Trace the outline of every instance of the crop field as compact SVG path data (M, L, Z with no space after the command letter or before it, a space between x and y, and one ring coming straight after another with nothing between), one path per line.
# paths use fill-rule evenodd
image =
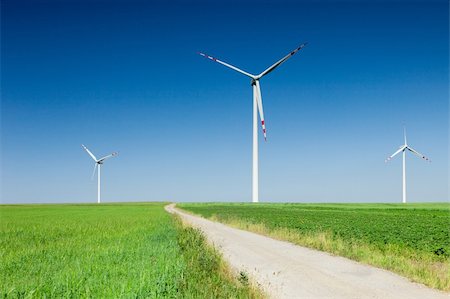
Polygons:
M429 204L264 204L197 204L185 203L177 206L193 213L234 226L313 248L325 251L396 272L413 280L441 290L450 291L450 205L445 203Z
M218 253L206 244L203 235L194 229L183 227L179 220L165 212L162 203L145 203L141 204L65 205L0 205L1 220L0 235L0 298L66 298L70 297L119 298L251 298L262 296L248 284L238 282L227 268Z

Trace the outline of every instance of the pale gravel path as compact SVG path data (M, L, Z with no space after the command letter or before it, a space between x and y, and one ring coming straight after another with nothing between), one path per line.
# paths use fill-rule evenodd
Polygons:
M332 256L326 253L302 247L246 231L237 229L180 211L172 204L165 207L168 212L180 215L183 221L202 230L209 241L222 253L224 258L235 271L244 271L249 275L251 280L255 282L272 298L287 298L328 299L335 298L350 299L354 298L407 299L450 299L450 294L431 289L425 286L411 282L407 279L388 271L365 265L340 257Z

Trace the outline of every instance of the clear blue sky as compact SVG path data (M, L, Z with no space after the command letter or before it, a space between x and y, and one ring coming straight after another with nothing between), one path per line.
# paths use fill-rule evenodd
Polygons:
M260 72L303 42L308 41L309 45L261 81L269 142L260 141L260 201L330 202L401 202L401 156L386 165L383 160L403 143L402 123L407 123L409 145L431 158L433 162L427 163L412 155L407 156L408 198L410 202L448 200L449 136L449 12L448 1L369 1L365 3L328 1L266 1L262 4L255 1L141 1L34 1L6 0L1 2L1 106L2 202L96 202L96 182L90 180L93 163L81 147L82 142L99 156L119 151L119 157L107 161L102 169L103 201L251 201L252 92L249 79L197 55L197 51L203 51L255 74Z

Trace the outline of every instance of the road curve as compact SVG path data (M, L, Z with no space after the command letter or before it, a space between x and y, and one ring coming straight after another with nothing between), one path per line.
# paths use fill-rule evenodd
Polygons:
M173 203L165 207L168 212L178 214L184 222L201 229L209 241L222 253L224 258L235 271L243 271L247 273L251 280L255 282L272 298L341 299L361 298L400 299L442 299L450 299L450 294L431 289L423 285L411 282L407 279L388 271L365 265L340 257L277 240L250 232L237 229L180 211Z

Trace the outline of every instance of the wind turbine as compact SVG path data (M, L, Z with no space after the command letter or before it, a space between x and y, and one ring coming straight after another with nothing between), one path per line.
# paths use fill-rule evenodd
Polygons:
M265 123L263 109L262 99L259 80L263 77L271 72L276 68L287 60L297 52L307 45L305 42L271 66L258 75L251 74L223 61L203 53L198 53L202 56L225 66L251 78L251 85L253 89L253 145L252 190L252 202L259 202L258 187L259 182L258 177L258 123L257 125L258 117L258 110L261 122L264 139L267 140Z
M427 161L431 162L431 160L422 154L418 152L412 148L407 144L406 132L406 128L404 128L404 145L400 146L400 147L395 153L388 157L385 161L386 162L390 161L393 157L402 152L403 164L403 175L402 180L403 186L402 191L403 189L403 198L402 202L406 204L406 150L407 150L413 153L419 157Z
M97 171L98 179L98 187L97 198L97 202L100 203L101 199L101 166L104 162L105 160L118 155L117 151L112 153L112 154L105 156L99 159L97 159L87 147L82 144L82 146L95 162L94 169L91 178L92 180L93 178L98 165L98 173Z

